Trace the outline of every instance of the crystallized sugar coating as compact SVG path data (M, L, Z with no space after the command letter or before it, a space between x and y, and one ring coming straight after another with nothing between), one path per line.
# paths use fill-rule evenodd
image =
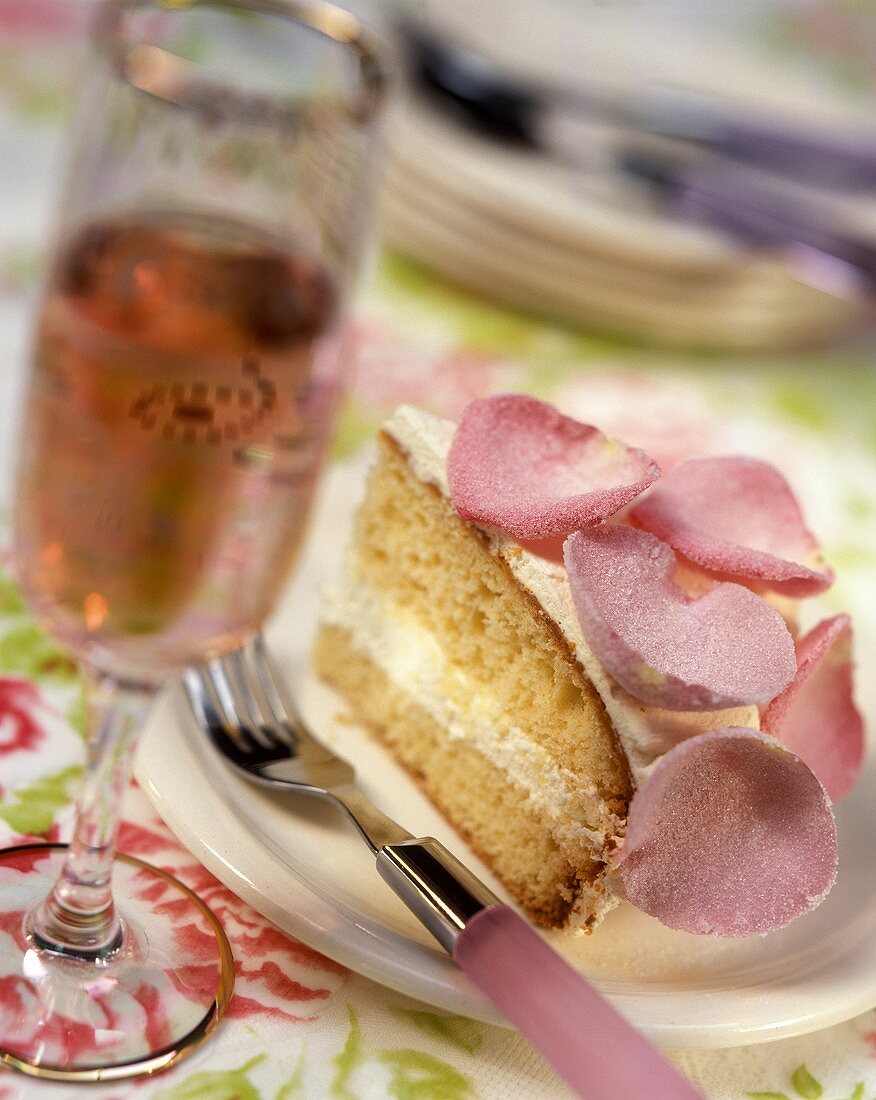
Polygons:
M605 670L583 636L574 605L560 548L559 565L521 550L517 542L497 528L486 526L480 528L495 553L500 555L520 584L535 597L554 621L602 698L620 739L636 782L653 765L655 758L682 739L711 728L730 725L758 728L759 718L757 707L752 705L715 711L673 711L647 706L624 691ZM455 423L411 406L400 406L383 427L404 452L415 475L448 497L447 458L456 428Z
M865 745L863 718L854 704L851 619L847 614L841 614L817 624L797 645L798 672L790 685L761 711L764 728L803 760L813 771L825 787L832 800L837 801L852 789L863 764Z
M860 765L861 727L851 696L850 634L846 616L820 625L798 644L798 676L792 638L776 612L754 593L767 588L790 596L821 591L831 578L784 478L768 464L741 458L708 460L699 488L670 515L679 558L639 518L664 490L660 481L633 508L637 528L607 523L567 539L567 553L585 560L566 569L530 555L519 543L555 538L557 513L594 495L598 501L618 490L617 484L581 488L581 471L565 461L579 446L585 463L592 461L587 448L606 438L579 423L563 446L534 441L539 462L526 464L527 433L565 438L537 420L568 419L531 398L491 398L487 405L510 402L511 431L494 421L463 457L462 481L473 481L486 502L484 515L464 516L482 522L479 532L558 625L599 692L623 743L638 787L617 861L618 892L668 925L694 933L739 936L768 933L815 907L834 883L837 833L824 784L835 798L850 786ZM385 428L405 452L416 475L450 495L453 470L447 453L465 441L460 428L415 409L400 408ZM687 564L697 584L683 589L678 570ZM516 530L495 515L504 508L519 522ZM536 407L531 421L514 406L520 401ZM770 736L757 734L758 710L757 702ZM489 479L505 478L510 500ZM543 555L546 543L532 546Z
M829 587L834 575L821 558L817 541L807 529L798 502L782 474L770 463L746 457L720 457L688 460L672 470L631 513L634 522L664 540L690 560L706 568L733 577L750 578L775 591L794 597L813 595Z
M643 452L607 437L596 428L568 418L549 405L523 394L503 394L475 401L467 407L455 435L448 459L448 475L452 500L461 517L498 527L521 539L539 539L597 525L634 499L660 476L659 466Z
M691 599L671 580L676 562L671 548L647 532L623 526L612 525L573 534L565 543L565 561L574 602L585 638L604 667L630 694L646 703L671 710L708 710L765 702L776 696L791 680L796 670L793 640L781 616L754 593L738 584L720 583L697 599Z
M681 743L662 758L631 803L626 837L618 864L625 892L632 903L669 926L693 933L732 936L762 935L779 928L815 907L829 891L836 877L837 853L836 826L825 791L806 765L783 747L753 730L732 728L704 733Z

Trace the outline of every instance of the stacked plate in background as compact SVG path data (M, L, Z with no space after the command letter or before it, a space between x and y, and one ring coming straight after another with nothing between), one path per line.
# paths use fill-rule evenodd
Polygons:
M848 331L866 315L862 302L838 297L802 282L779 248L757 248L711 228L668 217L651 189L616 167L615 152L628 135L599 117L581 118L571 159L500 145L465 128L448 112L410 94L392 119L383 215L385 237L395 247L475 292L566 321L674 347L770 350L818 344ZM432 0L425 13L432 31L481 51L512 74L619 98L647 93L648 84L675 85L714 95L738 109L830 130L867 121L861 105L841 100L794 71L777 70L765 57L731 46L721 35L648 22L656 4L613 9L569 2L540 5L482 0L462 7Z

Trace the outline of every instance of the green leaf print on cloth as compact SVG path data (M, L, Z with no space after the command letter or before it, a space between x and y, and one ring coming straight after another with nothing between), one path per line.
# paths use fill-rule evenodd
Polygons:
M66 713L67 720L72 729L85 741L87 732L88 711L84 680L80 683L78 692L68 706Z
M24 602L18 587L12 579L0 574L0 616L8 616L24 614L26 610Z
M751 1091L746 1094L751 1100L793 1100L798 1097L802 1100L826 1100L822 1083L810 1072L806 1066L801 1064L792 1073L790 1079L791 1094L779 1091ZM830 1100L865 1100L865 1081L860 1081L855 1085L851 1094L846 1097L831 1097ZM870 1100L876 1100L875 1096Z
M804 1065L800 1065L792 1075L791 1082L795 1092L805 1100L819 1100L823 1095L823 1086L812 1075Z
M483 1033L473 1021L456 1016L446 1016L423 1010L397 1008L392 1010L398 1015L411 1021L416 1027L430 1035L445 1040L470 1055L476 1054L483 1042Z
M357 1094L351 1089L351 1081L356 1069L368 1062L378 1062L388 1067L392 1074L387 1085L389 1095L396 1100L475 1100L476 1092L470 1079L450 1064L430 1054L410 1048L377 1050L370 1052L365 1049L357 1013L352 1005L348 1005L349 1029L344 1048L335 1058L336 1074L332 1082L330 1095L338 1100L357 1100Z
M54 822L56 814L71 801L74 784L82 770L78 765L73 765L53 775L42 777L28 786L19 788L13 792L9 801L0 803L0 818L16 832L23 835L40 836L48 834Z
M355 1095L350 1090L348 1086L349 1081L358 1066L365 1061L365 1056L362 1051L361 1031L357 1014L352 1005L348 1005L349 1027L347 1038L343 1049L335 1058L336 1073L331 1086L331 1095L342 1100L355 1100Z
M337 460L348 457L364 444L371 440L379 424L379 419L373 416L369 417L356 407L349 400L341 405L332 442L332 457Z
M303 1075L306 1052L306 1045L303 1046L299 1060L293 1075L280 1087L273 1100L292 1100L293 1097L297 1097L303 1095Z
M197 1072L186 1077L178 1084L167 1089L160 1090L154 1094L153 1100L260 1100L259 1091L249 1078L248 1074L250 1070L264 1061L267 1055L261 1054L251 1059L238 1068L233 1070L205 1071Z
M413 1049L397 1049L378 1052L376 1056L378 1060L392 1069L393 1075L388 1087L390 1095L398 1100L467 1100L475 1095L470 1080L447 1063L427 1053Z
M27 622L15 626L0 637L0 671L19 673L40 681L70 682L78 676L77 666L71 657L61 649L35 624Z

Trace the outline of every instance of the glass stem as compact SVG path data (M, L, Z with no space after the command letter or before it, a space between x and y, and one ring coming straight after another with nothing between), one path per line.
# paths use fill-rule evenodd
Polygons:
M124 932L112 899L112 869L125 791L129 781L136 738L156 693L154 686L123 681L85 667L88 712L88 739L73 836L62 872L46 900L31 914L27 931L37 946L72 956L91 958L107 955L121 946Z

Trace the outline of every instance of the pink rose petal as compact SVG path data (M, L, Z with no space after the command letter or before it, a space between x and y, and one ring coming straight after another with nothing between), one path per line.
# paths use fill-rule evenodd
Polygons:
M864 723L853 699L853 665L851 657L852 634L850 616L842 614L821 622L799 641L797 647L798 672L790 685L762 710L762 726L803 760L819 778L833 801L839 800L853 787L863 763L865 748Z
M565 544L565 559L572 595L585 638L604 667L629 693L647 704L673 710L711 710L769 701L790 682L796 670L793 640L780 615L753 592L737 584L719 583L697 598L692 599L671 579L676 565L673 550L650 533L620 525L608 525L596 530L572 534Z
M777 469L764 461L741 457L691 459L679 465L630 513L635 523L663 539L691 561L726 576L755 579L764 586L791 596L809 596L828 588L834 576L821 557L817 541L806 528L801 510L788 483Z
M747 728L726 728L687 739L662 757L631 802L626 838L617 864L628 900L669 926L693 933L732 936L764 935L814 908L823 899L835 881L837 858L836 826L827 795L818 780L802 761L771 739Z
M453 441L448 460L448 474L452 499L460 517L499 527L519 539L539 539L597 525L642 493L660 474L658 465L643 452L606 437L597 429L567 417L549 405L525 395L507 394L476 400L466 408Z

